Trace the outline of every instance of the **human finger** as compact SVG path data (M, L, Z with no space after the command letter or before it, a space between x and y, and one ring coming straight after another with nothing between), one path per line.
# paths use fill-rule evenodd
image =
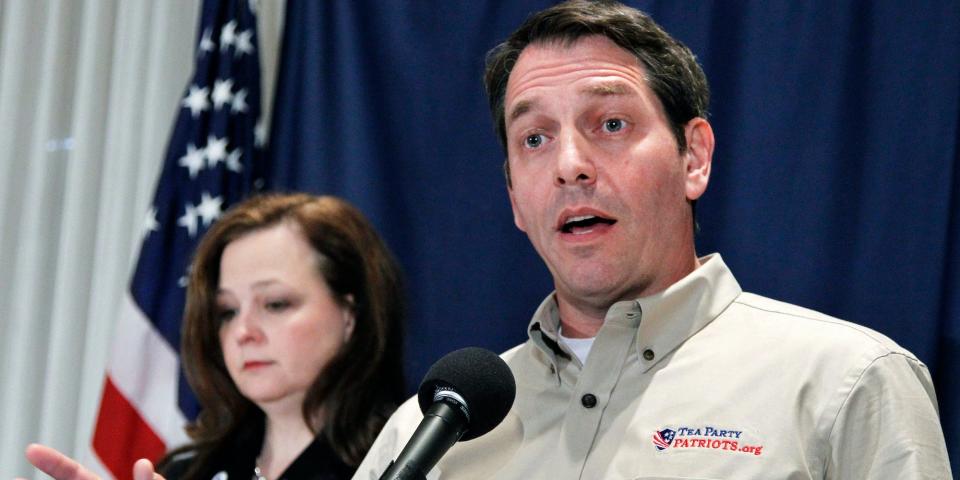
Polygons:
M78 462L53 448L38 444L31 444L27 446L25 453L27 460L37 468L57 480L101 480L95 474L84 467Z
M164 477L157 473L152 463L147 459L143 458L134 463L133 469L133 480L164 480Z

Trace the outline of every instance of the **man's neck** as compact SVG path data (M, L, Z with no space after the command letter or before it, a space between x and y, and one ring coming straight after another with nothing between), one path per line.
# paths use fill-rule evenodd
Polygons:
M558 310L561 326L565 336L569 338L591 338L596 336L603 324L608 306L602 309L580 308L572 303L567 301L558 293L557 298Z
M679 268L668 280L658 283L654 283L632 290L608 300L599 302L592 302L588 299L577 297L558 290L556 296L560 321L565 336L569 338L590 338L595 337L604 323L607 312L612 305L618 301L633 300L661 292L680 280L700 266L700 260L694 255L691 267Z

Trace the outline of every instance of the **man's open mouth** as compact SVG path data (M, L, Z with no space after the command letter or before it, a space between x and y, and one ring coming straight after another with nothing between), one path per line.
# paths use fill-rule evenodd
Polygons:
M615 220L593 215L580 215L567 218L560 227L560 232L565 233L579 234L591 232L596 225L612 225L617 222Z

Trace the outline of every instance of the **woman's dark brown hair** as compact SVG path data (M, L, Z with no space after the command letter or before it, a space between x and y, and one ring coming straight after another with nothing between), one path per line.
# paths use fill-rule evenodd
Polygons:
M191 451L196 454L183 478L192 478L199 474L209 457L244 425L262 420L264 414L239 391L226 370L219 341L216 299L222 253L229 243L252 232L287 223L301 233L315 251L318 272L329 286L337 302L353 308L356 325L347 343L320 373L308 390L303 406L303 418L314 430L319 409L323 405L322 433L340 458L349 465L358 465L389 415L403 399L402 348L402 327L405 308L399 267L380 237L362 214L348 203L335 197L300 194L256 196L235 206L211 227L199 244L192 265L185 309L181 350L186 375L200 402L201 414L187 428L192 444L170 452L160 464L161 468L181 453Z

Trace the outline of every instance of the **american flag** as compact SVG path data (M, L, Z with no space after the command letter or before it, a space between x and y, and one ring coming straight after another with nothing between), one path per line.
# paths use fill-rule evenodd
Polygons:
M188 441L182 426L197 415L198 405L184 378L179 360L180 329L189 260L199 239L226 208L262 186L265 169L263 151L266 136L260 120L261 100L255 2L246 0L204 0L195 53L195 70L182 99L152 204L144 222L141 250L130 288L121 307L93 438L92 467L106 478L131 479L134 460L141 458L158 459L166 450Z
M671 443L675 436L675 431L670 429L664 429L656 432L653 436L653 442L657 449L657 450L662 451L670 447Z

